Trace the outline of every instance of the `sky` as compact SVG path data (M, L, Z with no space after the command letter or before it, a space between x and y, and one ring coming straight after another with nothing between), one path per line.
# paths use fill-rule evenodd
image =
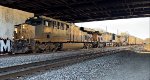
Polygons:
M136 18L122 19L113 20L97 21L89 22L79 23L75 23L76 25L81 27L82 25L82 27L91 28L96 30L100 30L101 29L106 31L106 26L107 28L107 32L109 32L117 34L117 33L120 34L121 32L125 32L129 33L129 34L140 38L143 39L149 38L149 34L150 28L149 30L150 24L150 17L144 17L140 18Z

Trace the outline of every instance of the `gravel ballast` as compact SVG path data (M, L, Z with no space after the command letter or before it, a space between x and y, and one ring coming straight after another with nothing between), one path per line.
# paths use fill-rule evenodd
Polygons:
M64 57L71 56L78 54L87 53L92 53L102 51L112 50L115 48L108 48L102 49L94 48L96 49L91 49L89 50L83 49L76 51L67 51L63 52L65 51L61 52L51 52L46 54L40 53L42 54L24 55L14 56L4 57L0 57L0 68L8 67L18 65L26 64L36 62L50 60L56 59Z
M86 61L72 65L60 68L61 69L53 70L49 70L45 72L40 72L42 73L34 74L29 76L18 78L21 80L150 80L150 54L135 53L135 52L128 51L124 51L124 52L119 53L107 56L105 56L95 59L87 61Z
M62 57L71 55L75 55L77 52L72 53L74 52L65 52L59 53L55 52L55 53L52 52L48 54L43 53L39 54L27 55L11 56L10 58L10 56L8 57L0 58L0 63L1 61L0 66L0 68L8 67L18 65L26 64L36 62L48 60L57 59Z

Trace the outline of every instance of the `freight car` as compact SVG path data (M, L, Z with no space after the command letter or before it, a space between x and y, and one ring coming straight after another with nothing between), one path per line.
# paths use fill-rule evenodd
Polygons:
M134 36L129 36L128 39L128 44L131 45L137 45L144 44L144 41L141 39Z

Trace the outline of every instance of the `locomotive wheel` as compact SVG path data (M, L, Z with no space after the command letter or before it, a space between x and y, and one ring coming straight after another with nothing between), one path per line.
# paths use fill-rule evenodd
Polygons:
M58 51L62 49L62 43L57 43L53 44L56 46L51 50L54 52Z
M62 50L63 44L61 43L59 43L58 48L59 51Z
M89 48L92 48L94 46L91 44L89 44Z
M85 49L88 49L93 47L93 45L89 43L85 43L84 46Z
M84 47L84 49L88 49L88 46L85 42L84 45L83 49Z

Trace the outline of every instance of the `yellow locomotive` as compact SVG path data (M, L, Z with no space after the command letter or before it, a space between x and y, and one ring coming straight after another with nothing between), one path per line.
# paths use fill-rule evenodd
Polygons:
M34 17L30 18L23 24L17 25L15 26L14 37L14 52L17 53L34 52L52 51L61 50L69 49L73 49L93 47L93 44L97 44L97 42L96 40L93 41L92 33L96 32L94 30L92 31L85 30L85 28L81 28L73 24L74 23L69 23L57 20L43 16L38 16L40 17ZM95 41L96 43L94 43Z
M27 19L25 23L17 25L15 25L14 38L13 52L16 53L42 52L46 51L47 52L61 50L72 49L89 48L93 48L109 46L119 46L123 45L123 43L127 42L127 39L125 39L125 36L121 36L114 34L106 32L102 32L96 31L92 29L81 27L79 27L72 23L69 23L62 21L50 18L43 16L37 16L39 17L34 17Z

